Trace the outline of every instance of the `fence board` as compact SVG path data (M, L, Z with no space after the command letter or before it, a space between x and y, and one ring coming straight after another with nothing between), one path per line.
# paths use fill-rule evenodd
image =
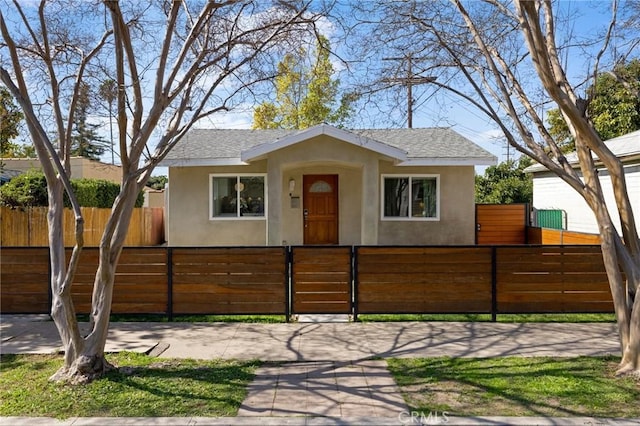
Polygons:
M47 207L34 207L26 209L13 209L6 207L0 207L0 246L5 247L25 246L40 247L48 245ZM163 208L137 208L133 211L124 246L150 246L164 243ZM81 211L85 222L83 235L85 247L91 247L98 246L108 219L111 213L111 209L102 209L86 207L82 207ZM64 227L63 238L65 246L70 247L75 244L75 219L73 213L69 208L64 210Z
M583 233L572 231L535 227L528 227L527 232L529 243L534 244L557 245L567 244L582 245L600 245L600 237L596 234Z
M270 264L254 263L249 259L246 263L230 263L224 262L220 263L208 262L206 260L199 264L194 263L186 264L178 264L174 262L174 273L179 275L186 274L190 274L194 275L201 274L217 274L240 273L257 273L270 274L268 273L281 274L283 267L281 258L274 258L275 262Z
M365 285L361 283L374 283L378 285L410 284L427 284L437 286L462 286L469 287L479 282L491 282L491 272L485 274L479 273L465 273L454 274L419 274L414 273L394 274L390 274L378 273L374 274L366 273L358 273L360 286Z
M276 295L281 298L282 292L282 282L277 285L267 285L255 284L251 285L245 284L205 283L207 284L182 284L174 286L174 300L187 294L189 298L193 294L200 294L204 293L218 295L241 295L245 293L252 294L259 294L265 296Z
M376 289L373 285L360 290L359 298L359 302L382 302L387 301L392 302L394 298L389 298L386 292L401 292L405 295L402 299L411 300L421 298L425 301L435 301L458 302L461 296L465 296L477 300L491 301L491 293L486 291L485 285L478 285L473 287L467 288L463 286L456 286L455 288L447 287L404 285L391 285L387 286L383 289L380 288Z
M514 303L504 302L501 303L500 313L593 313L612 312L612 303L606 301L600 302L584 303L580 304L579 309L566 309L570 306L564 301L548 301L544 303L522 301L524 302L512 302Z
M241 275L219 274L204 274L194 275L183 274L174 278L174 285L187 285L191 284L195 285L199 284L208 285L241 285L247 288L251 285L257 284L266 287L269 285L279 286L280 290L282 290L283 279L282 274L245 274Z
M345 300L339 301L301 301L297 300L293 302L292 311L295 315L307 313L308 314L351 314L351 303Z
M426 300L424 301L369 302L366 306L366 310L359 309L358 313L376 313L389 314L404 313L408 314L423 313L487 313L487 302L482 300L471 300L466 302L463 307L459 302L432 301Z
M226 314L233 315L245 314L264 315L272 314L277 315L283 315L286 308L283 303L221 303L213 301L199 302L190 300L183 303L177 301L174 305L174 313L179 314L213 314L222 315Z

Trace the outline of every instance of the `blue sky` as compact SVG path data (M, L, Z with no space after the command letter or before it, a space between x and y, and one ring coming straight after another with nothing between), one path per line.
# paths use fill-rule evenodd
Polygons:
M413 117L414 127L425 127L444 126L452 128L494 154L501 160L505 160L507 153L506 146L497 127L477 111L461 102L431 97L429 88L414 87L415 108ZM609 1L559 0L556 7L559 12L576 14L576 21L570 28L559 28L559 40L570 36L576 40L585 35L592 35L604 29L608 23L610 16L610 5ZM250 128L252 123L253 105L245 104L241 109L223 114L218 114L210 120L199 123L196 127L239 128ZM566 57L569 76L582 77L588 65L576 50ZM406 115L404 104L399 106L389 105L389 114ZM335 33L331 21L324 21L322 25L324 34L330 37ZM109 139L109 129L107 117L95 117L98 121L104 123L103 130L105 139ZM380 127L374 122L366 122L364 118L358 121L358 127ZM106 162L111 162L111 153L105 153L102 158ZM352 0L343 0L343 8L347 8ZM155 174L165 174L167 170L159 169ZM350 88L342 86L345 91ZM336 69L341 67L336 63ZM511 156L515 155L512 149Z
M415 86L414 91L415 107L413 117L413 127L426 127L443 126L450 127L483 147L498 157L500 161L506 160L508 153L512 158L520 156L512 148L508 151L501 133L496 126L475 109L455 100L437 100L430 96L430 90ZM560 13L569 13L576 16L573 26L557 28L559 41L570 39L574 41L604 31L610 20L610 3L606 1L560 0L557 4L556 16ZM250 128L252 121L252 111L249 105L245 111L236 111L215 117L211 123L200 123L202 127ZM566 56L567 74L576 78L582 78L589 65L576 49ZM390 113L406 115L405 104L398 106L389 105ZM326 32L330 34L332 30L330 22L326 27ZM378 127L373 123L364 123L364 127ZM479 168L480 172L485 168Z

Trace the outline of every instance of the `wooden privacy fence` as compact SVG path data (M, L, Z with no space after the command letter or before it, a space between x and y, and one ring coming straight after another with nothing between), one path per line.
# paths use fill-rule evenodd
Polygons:
M527 236L529 244L562 245L600 245L600 238L598 234L583 233L571 231L536 227L527 227Z
M404 248L356 247L356 313L490 313L494 315L501 313L558 313L613 312L613 304L599 246L555 246L495 247L408 247Z
M124 249L120 257L117 269L113 296L112 313L162 313L166 312L168 300L167 283L168 264L166 250L157 250L153 248L138 248L134 249ZM98 264L98 256L99 252L97 248L85 248L82 252L72 288L72 293L77 313L89 313L91 309L91 300L95 276ZM67 250L67 258L70 258L71 250ZM3 248L3 254L7 250Z
M49 277L50 273L49 262L49 252L47 248L25 248L16 247L0 249L0 313L46 313L50 312Z
M491 312L492 248L478 247L356 247L356 260L357 270L356 281L358 313L457 313L461 312L472 313Z
M0 207L0 246L4 247L15 246L26 246L35 247L48 245L47 216L47 207L34 207L23 210ZM133 214L125 242L125 246L150 246L164 243L163 208L135 208ZM84 243L87 247L98 246L112 209L81 207L84 220ZM64 238L65 246L71 247L75 244L74 233L75 219L70 209L65 209L64 216Z
M483 245L501 245L510 244L519 245L528 243L526 228L530 224L529 215L529 204L476 204L476 244Z
M529 213L529 204L476 204L476 245L514 245L533 244L556 245L600 245L599 235L564 230L530 226Z
M329 314L352 314L352 277L351 273L352 263L351 247L338 247L326 246L324 247L295 247L292 251L292 271L293 276L292 285L293 303L292 312L299 314L316 314L320 313Z
M530 247L525 250L510 250L503 248L496 248L496 277L496 301L498 313L545 312L613 312L613 304L600 248L599 246L544 246L540 247Z
M284 290L287 274L287 251L281 247L262 247L258 248L171 248L171 288L172 302L171 313L179 314L286 314L286 301L287 297Z
M613 312L613 306L600 248L596 246L481 246L413 247L332 247L124 248L116 274L112 314L165 314L171 318L174 314L280 314L289 316L303 313L342 313L355 315L370 313L489 313L494 317L502 313L558 313ZM0 260L1 299L0 310L4 313L48 313L51 302L48 287L48 248L2 248ZM97 249L85 249L72 291L78 313L89 313L91 289L97 264Z

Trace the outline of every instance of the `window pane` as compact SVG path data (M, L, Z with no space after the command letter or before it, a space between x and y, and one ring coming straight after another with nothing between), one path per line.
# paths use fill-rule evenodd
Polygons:
M247 177L240 177L240 212L242 216L264 216L264 177L259 177L249 176Z
M237 181L237 177L213 177L213 191L212 208L213 216L232 217L237 216L237 193L235 188Z
M409 178L384 178L384 217L408 217L409 213Z
M317 181L310 187L309 192L314 193L331 193L332 189L330 184L324 181Z
M412 178L412 217L436 217L437 205L437 187L435 178Z

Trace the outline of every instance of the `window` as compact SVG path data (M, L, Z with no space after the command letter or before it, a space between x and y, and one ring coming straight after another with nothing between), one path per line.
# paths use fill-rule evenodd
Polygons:
M324 181L320 180L315 182L314 182L312 186L310 187L309 192L314 193L330 193L332 192L332 188L330 184Z
M210 183L211 205L210 215L211 219L234 218L265 218L265 175L210 175Z
M439 177L431 175L401 176L397 176L388 175L382 177L382 196L383 200L382 211L382 219L439 220Z

